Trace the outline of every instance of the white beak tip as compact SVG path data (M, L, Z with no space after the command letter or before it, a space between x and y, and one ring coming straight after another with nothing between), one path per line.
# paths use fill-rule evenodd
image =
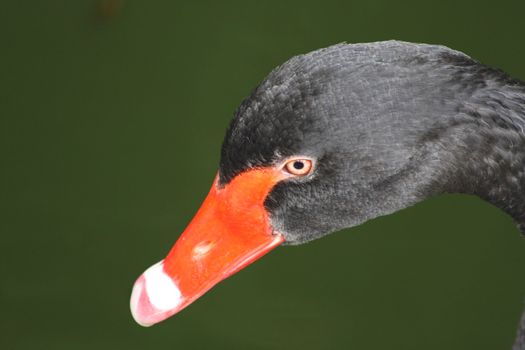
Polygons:
M181 303L181 292L173 280L163 271L163 260L148 269L140 276L134 284L130 300L130 308L133 317L138 324L145 327L151 326L167 318L177 312L177 308Z

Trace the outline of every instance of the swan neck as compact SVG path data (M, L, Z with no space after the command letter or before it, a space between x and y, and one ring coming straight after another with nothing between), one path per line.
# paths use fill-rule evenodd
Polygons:
M465 136L464 140L470 151L465 154L467 167L465 182L470 182L473 194L477 195L505 211L515 220L521 232L525 234L525 84L517 81L511 81L504 84L500 82L493 82L488 84L463 105L461 112L471 119L471 126L478 130L473 130Z

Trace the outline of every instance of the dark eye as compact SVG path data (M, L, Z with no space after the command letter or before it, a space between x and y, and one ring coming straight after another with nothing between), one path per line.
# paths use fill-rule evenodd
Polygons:
M311 172L313 165L311 160L307 159L292 159L285 164L284 169L287 172L293 175L299 176L303 176L308 174Z

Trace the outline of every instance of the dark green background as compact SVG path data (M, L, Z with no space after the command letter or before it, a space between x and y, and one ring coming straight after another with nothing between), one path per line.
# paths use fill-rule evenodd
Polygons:
M474 197L443 196L304 246L281 248L224 282L172 319L148 329L137 326L130 316L128 304L132 283L143 270L164 256L202 201L216 172L222 136L236 106L271 69L292 56L342 41L361 42L391 39L444 44L525 79L524 0L514 1L267 1L222 2L127 1L112 15L109 1L2 1L0 5L0 148L1 152L0 193L0 349L485 349L510 349L525 294L525 244L507 215Z

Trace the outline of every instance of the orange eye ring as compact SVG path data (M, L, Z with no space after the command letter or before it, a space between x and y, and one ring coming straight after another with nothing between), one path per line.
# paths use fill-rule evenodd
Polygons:
M283 170L292 175L299 176L304 176L309 174L313 168L313 161L309 159L299 158L291 159L286 162L283 168Z

